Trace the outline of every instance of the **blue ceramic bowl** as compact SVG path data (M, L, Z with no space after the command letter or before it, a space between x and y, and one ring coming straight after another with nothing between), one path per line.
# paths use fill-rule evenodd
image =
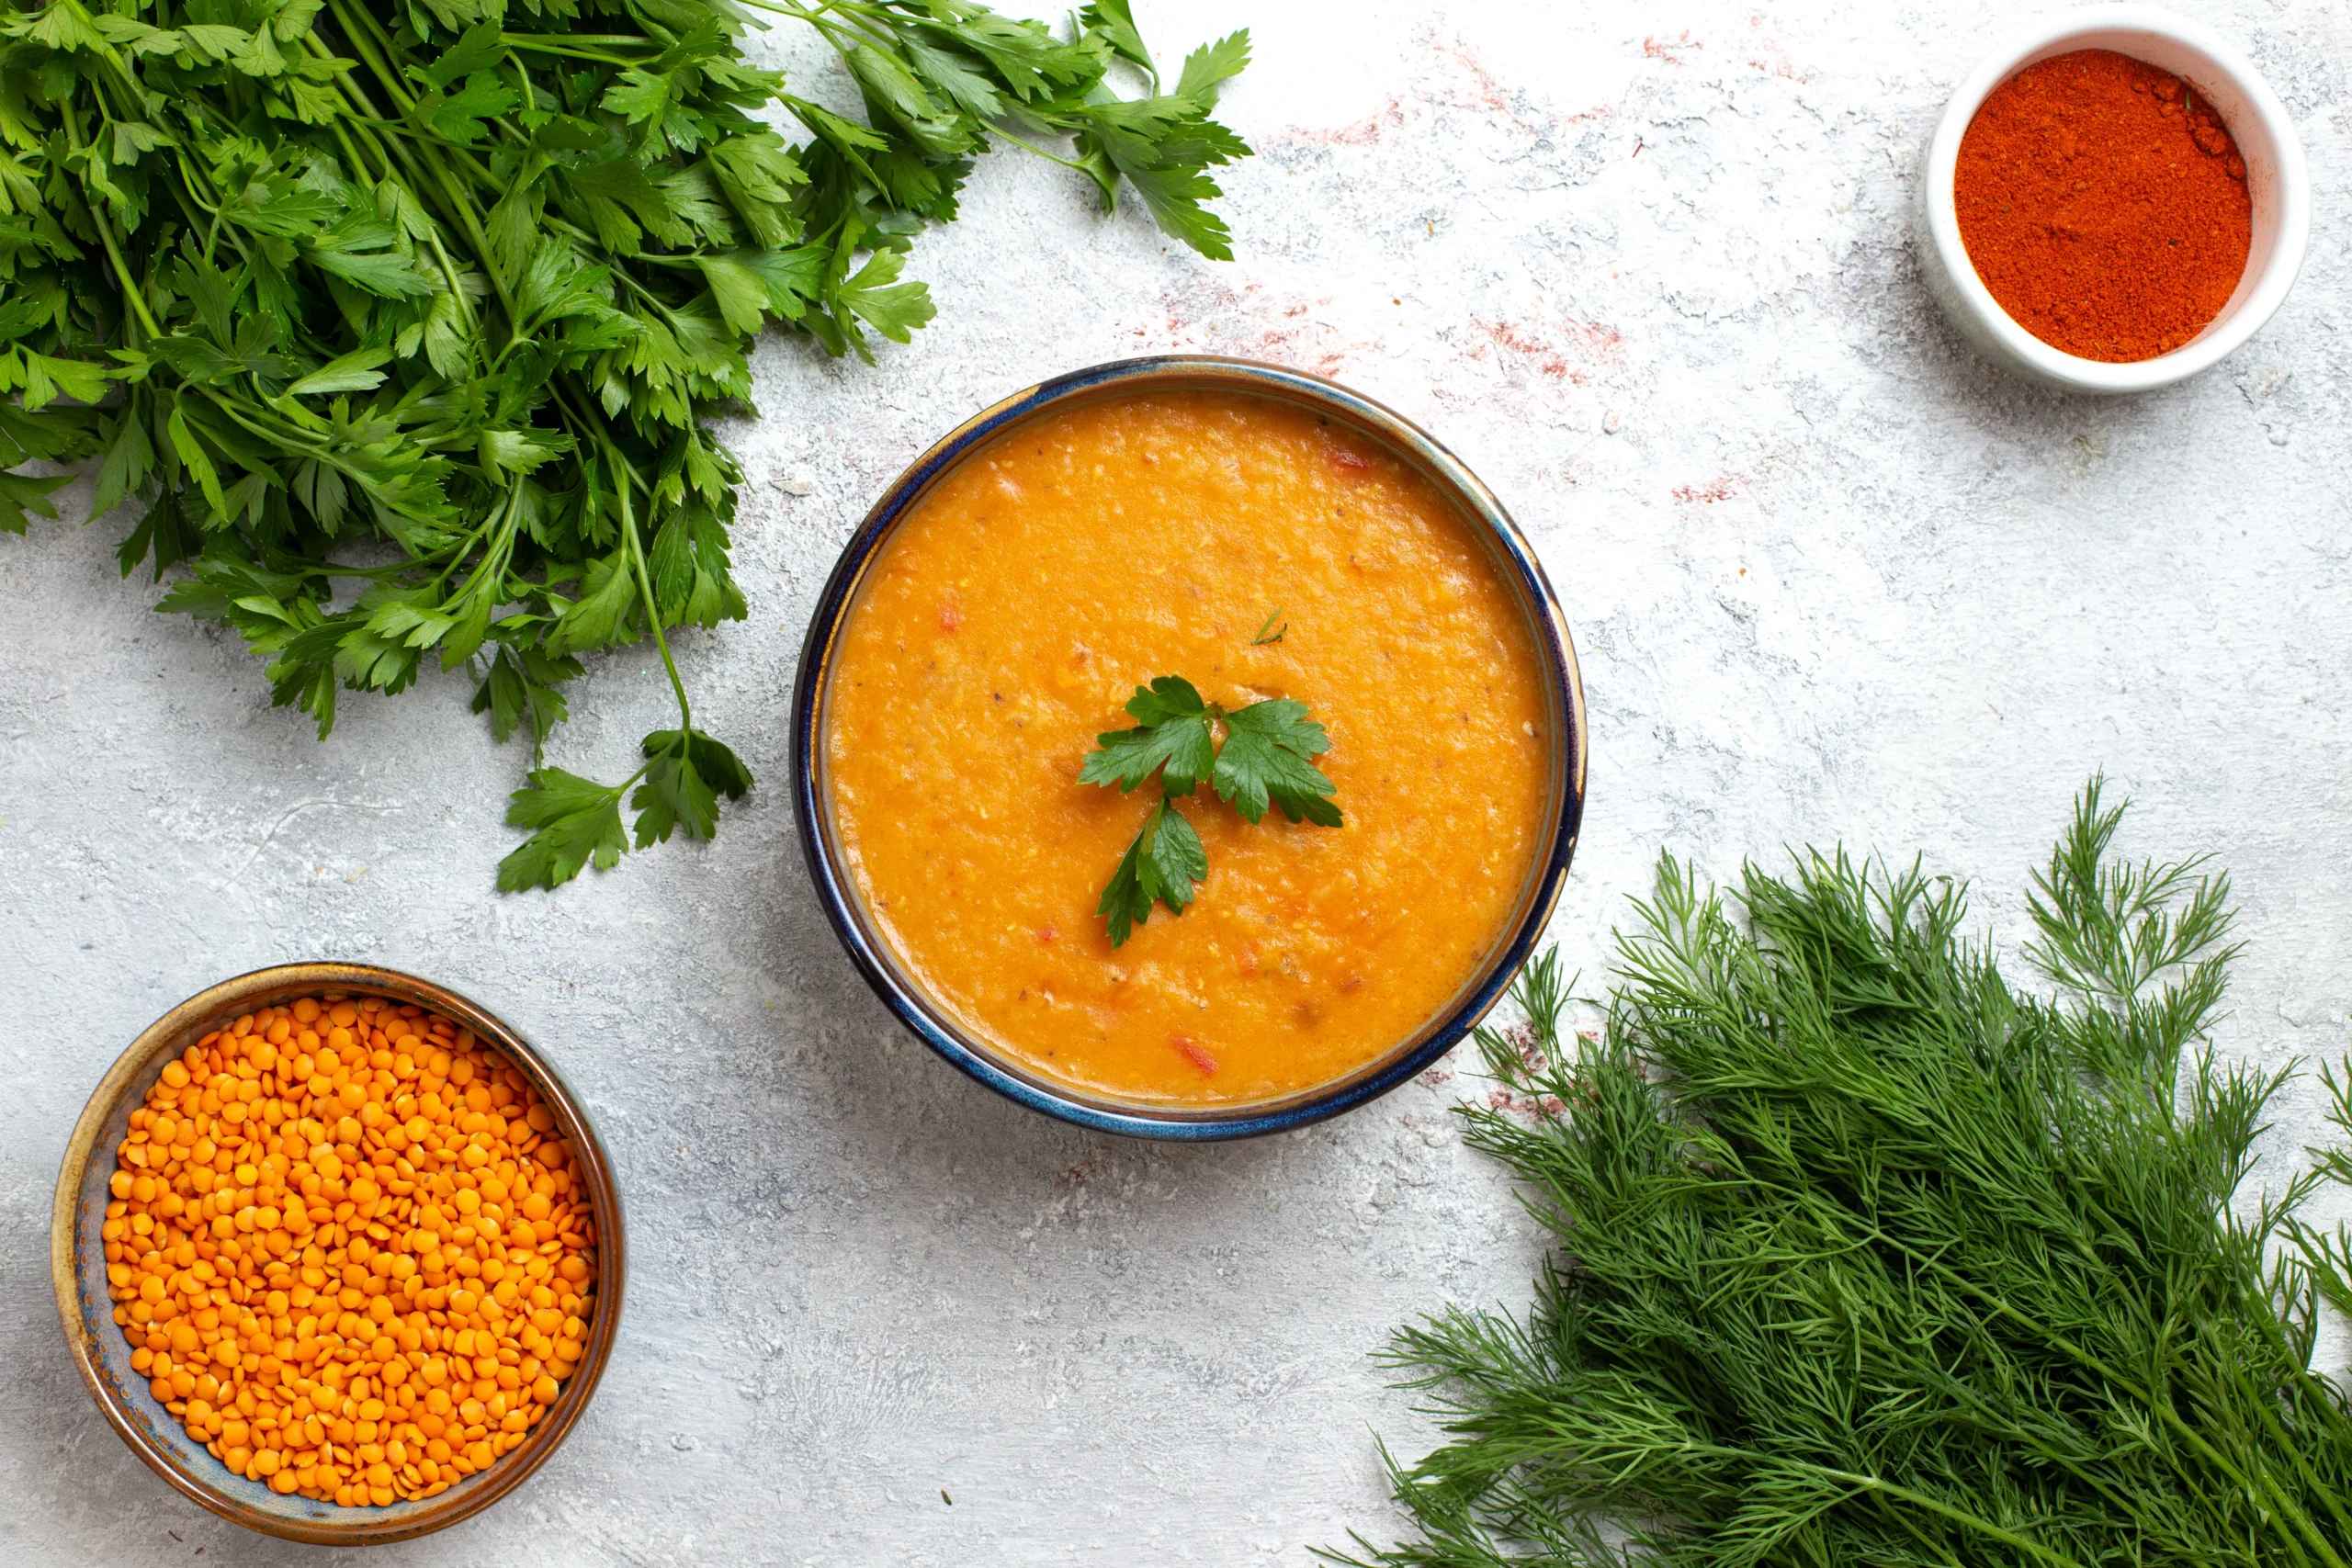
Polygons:
M1378 403L1329 381L1277 367L1223 357L1170 356L1125 360L1072 372L1017 393L972 418L927 451L888 490L854 533L820 595L803 650L791 712L797 825L809 873L835 933L873 990L909 1029L958 1069L1023 1105L1096 1130L1156 1138L1201 1141L1250 1136L1297 1128L1364 1104L1423 1069L1462 1040L1501 995L1540 936L1566 881L1581 818L1587 763L1587 723L1576 657L1563 614L1540 564L1499 502L1456 457L1418 427ZM1374 1061L1337 1080L1276 1100L1190 1110L1101 1097L1030 1071L966 1029L910 975L870 919L842 852L832 819L822 736L834 654L866 570L894 530L946 473L970 454L1022 423L1086 403L1161 392L1204 390L1255 396L1301 406L1375 441L1430 480L1482 527L1534 631L1549 683L1554 758L1544 853L1528 879L1509 933L1437 1018Z
M624 1222L609 1161L578 1100L548 1062L497 1017L452 991L415 976L368 965L308 962L262 970L223 982L183 1002L141 1033L100 1082L69 1140L53 1203L51 1269L69 1348L86 1385L109 1422L136 1454L175 1489L223 1518L265 1534L324 1545L355 1546L402 1540L445 1528L488 1507L525 1481L563 1442L592 1398L616 1337L626 1276ZM383 997L424 1007L460 1024L521 1070L546 1102L572 1154L575 1178L583 1182L598 1229L595 1303L582 1359L527 1443L432 1498L379 1507L344 1507L269 1488L231 1472L187 1432L151 1393L147 1379L131 1368L132 1348L113 1319L101 1231L110 1196L108 1185L130 1117L168 1063L202 1036L263 1007L320 993Z

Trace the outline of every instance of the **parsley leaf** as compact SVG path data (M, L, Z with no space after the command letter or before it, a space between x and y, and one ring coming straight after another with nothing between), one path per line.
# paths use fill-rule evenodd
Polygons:
M1156 90L1159 85L1158 69L1134 20L1128 0L1096 0L1080 10L1080 19L1090 34L1100 38L1117 55L1142 72Z
M620 816L624 795L636 813L635 847L643 850L682 829L689 839L709 840L717 832L718 795L739 801L753 784L751 773L724 744L695 728L652 732L640 743L645 763L628 782L608 787L557 768L539 768L529 773L530 786L511 795L507 821L538 830L499 863L501 891L555 886L572 878L589 864L609 871L631 847ZM492 678L523 685L523 697L490 690L489 704L510 704L510 728L526 701L535 706L542 694L560 708L560 699L515 673L501 679L496 672L510 667L503 652Z
M1217 755L1213 781L1216 793L1253 825L1263 818L1270 797L1294 823L1303 818L1326 827L1340 826L1340 811L1329 798L1336 787L1309 760L1329 750L1331 744L1323 727L1306 719L1307 706L1293 699L1264 700L1226 716L1228 737Z
M877 250L855 275L842 281L829 290L834 321L859 354L871 363L872 355L857 325L862 322L886 338L902 344L910 341L911 331L928 323L936 313L925 285L918 281L899 281L905 259L896 251Z
M1206 877L1206 852L1194 829L1170 800L1163 798L1142 826L1098 901L1097 913L1105 917L1114 947L1125 944L1134 926L1145 923L1156 900L1179 916L1193 900L1196 885Z
M1190 682L1176 675L1158 677L1149 687L1139 687L1125 709L1140 722L1138 728L1098 734L1098 750L1085 759L1079 780L1083 784L1115 784L1123 794L1132 792L1163 766L1162 786L1165 795L1181 796L1192 794L1198 781L1209 774L1214 760L1211 710Z
M490 714L494 739L503 744L526 718L531 728L536 761L553 726L568 718L568 705L558 686L583 672L575 658L550 656L527 644L515 648L499 647L476 693L471 711Z
M707 840L716 836L718 794L739 801L752 785L752 775L727 746L697 729L659 731L646 737L640 750L649 760L642 783L629 804L639 813L635 829L637 848L642 849L668 839L673 828L683 828L688 838Z
M1336 829L1343 822L1332 783L1310 760L1331 750L1325 728L1306 718L1307 705L1287 698L1266 699L1231 712L1204 699L1191 682L1171 673L1137 689L1125 706L1138 727L1097 735L1098 748L1082 761L1079 781L1131 793L1159 770L1163 797L1133 840L1097 903L1114 948L1123 945L1157 900L1180 915L1206 874L1206 852L1194 828L1174 809L1173 799L1193 794L1204 776L1220 797L1254 826L1272 804L1290 819ZM1215 726L1222 721L1227 732L1221 748L1215 741Z
M517 891L535 886L552 888L576 876L588 864L609 871L628 847L620 815L622 789L605 786L558 768L539 768L529 773L529 786L513 793L506 819L511 825L537 829L533 835L500 862L497 879L500 891Z
M1193 101L1204 112L1216 107L1223 83L1240 73L1250 62L1250 40L1246 28L1195 50L1185 59L1176 93Z
M53 504L46 499L49 493L68 482L72 476L41 478L0 472L0 530L22 535L27 531L29 513L54 519L58 513Z

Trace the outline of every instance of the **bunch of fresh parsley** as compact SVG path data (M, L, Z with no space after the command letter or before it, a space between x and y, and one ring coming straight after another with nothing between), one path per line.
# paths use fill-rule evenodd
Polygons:
M1124 944L1135 925L1146 924L1155 900L1180 916L1193 899L1195 885L1206 878L1206 852L1196 831L1173 801L1192 794L1204 780L1248 822L1257 824L1272 804L1290 820L1336 828L1342 823L1332 781L1312 763L1331 746L1323 726L1306 719L1308 705L1288 698L1265 699L1233 711L1204 701L1193 684L1179 675L1164 675L1137 689L1124 707L1138 727L1097 735L1098 750L1084 758L1079 781L1132 792L1158 771L1163 795L1134 839L1098 902L1114 948ZM1222 746L1216 741L1215 727L1221 722L1227 731Z
M2320 1301L2352 1307L2346 1233L2313 1230L2301 1213L2322 1182L2352 1183L2352 1158L2339 1146L2243 1201L2267 1103L2287 1075L2220 1061L2207 1038L2231 962L2226 877L2112 855L2121 808L2102 808L2096 782L2033 890L2030 957L2056 994L2014 988L1984 943L1965 937L1962 888L1815 852L1786 880L1749 867L1727 904L1668 859L1631 936L1602 1034L1567 1038L1556 965L1532 965L1519 990L1527 1024L1477 1035L1500 1090L1466 1115L1474 1144L1509 1163L1557 1248L1525 1318L1457 1307L1398 1336L1394 1360L1429 1390L1450 1440L1394 1481L1421 1535L1364 1559L1399 1568L1658 1564L1662 1567L2344 1568L2352 1556L2352 1403L2311 1363ZM2346 1087L2328 1075L2337 1127L2352 1134Z
M871 360L868 332L902 343L933 313L923 286L900 276L914 234L952 218L973 157L1002 139L1088 175L1107 205L1130 187L1165 231L1215 258L1229 254L1208 170L1249 151L1211 116L1221 85L1247 63L1245 33L1196 51L1164 91L1124 0L1087 5L1066 37L963 0L745 0L814 28L837 52L864 103L861 121L792 95L738 48L748 15L729 0L0 0L0 528L20 533L61 480L6 472L28 459L100 458L93 515L140 502L121 567L187 568L161 606L229 624L265 659L275 695L332 728L339 689L398 694L431 661L467 674L498 739L527 730L538 759L586 651L652 637L678 699L678 727L645 737L639 770L616 786L538 765L509 811L533 835L500 864L500 886L553 886L626 852L625 797L638 844L716 831L719 795L740 799L753 780L729 747L696 728L665 630L745 615L728 557L740 468L702 421L751 395L745 348L769 321ZM1122 101L1105 81L1118 64L1141 73L1150 95Z

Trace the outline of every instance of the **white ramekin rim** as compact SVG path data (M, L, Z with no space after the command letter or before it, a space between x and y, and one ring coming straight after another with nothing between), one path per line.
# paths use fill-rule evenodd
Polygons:
M2298 277L2308 244L2312 205L2310 179L2301 144L2284 105L2248 61L2210 28L2156 6L2114 3L2059 12L2007 33L1955 89L1934 131L1922 176L1927 229L1950 288L1938 291L1948 308L1964 311L1973 319L1963 322L2028 371L2063 388L2092 392L2126 393L2154 389L2195 376L2238 349L2274 315ZM2030 57L2076 38L2124 29L2158 36L2201 58L2213 73L2231 82L2263 125L2275 149L2278 229L2255 286L2219 322L2182 347L2143 362L2104 362L2067 354L2028 332L1999 305L1981 280L1961 238L1952 192L1961 141L1984 100Z

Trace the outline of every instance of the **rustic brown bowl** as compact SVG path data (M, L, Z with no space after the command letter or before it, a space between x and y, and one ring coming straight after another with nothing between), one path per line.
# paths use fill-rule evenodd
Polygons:
M262 1533L309 1542L346 1546L394 1542L440 1529L487 1508L526 1479L562 1443L593 1396L615 1342L626 1274L622 1213L608 1158L574 1096L555 1069L504 1022L461 996L408 974L366 965L315 963L276 966L223 982L181 1003L141 1032L107 1073L75 1126L63 1158L53 1209L51 1251L53 1283L69 1348L89 1390L112 1426L138 1456L180 1492L224 1518ZM128 1130L129 1117L169 1061L206 1034L262 1006L321 992L380 996L420 1006L451 1019L517 1066L546 1100L586 1187L597 1226L595 1296L583 1358L528 1442L431 1499L380 1507L346 1507L271 1490L232 1472L164 1408L130 1364L132 1348L112 1319L101 1235L115 1152Z

